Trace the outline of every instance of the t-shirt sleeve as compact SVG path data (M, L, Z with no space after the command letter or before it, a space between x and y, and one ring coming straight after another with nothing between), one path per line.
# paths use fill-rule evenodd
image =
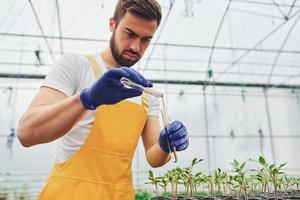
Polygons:
M58 90L62 92L68 96L74 95L78 87L78 79L77 77L80 70L78 69L80 65L79 61L79 57L78 55L69 53L63 56L55 62L53 66L50 69L44 81L41 86L45 86Z
M160 103L159 98L155 97L151 95L148 95L149 99L149 106L148 115L152 115L159 116L160 114Z

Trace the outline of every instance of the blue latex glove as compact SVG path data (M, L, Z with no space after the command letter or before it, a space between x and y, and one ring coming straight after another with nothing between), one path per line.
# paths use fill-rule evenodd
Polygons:
M123 77L127 78L138 84L142 85L145 87L152 87L152 83L147 80L140 74L136 70L126 67L119 68L113 68L104 73L100 79L99 79L88 88L84 89L80 94L80 98L85 109L95 110L99 106L105 104L114 104L124 99L142 95L142 91L135 89L130 89L125 87L120 83L120 79Z
M159 139L158 142L162 150L166 152L167 153L169 153L173 151L173 147L175 146L176 151L180 151L184 150L188 147L189 143L189 140L187 130L183 124L179 121L173 121L168 127L167 129L163 129L160 133ZM170 147L168 146L168 142L169 140ZM168 137L168 141L167 139Z

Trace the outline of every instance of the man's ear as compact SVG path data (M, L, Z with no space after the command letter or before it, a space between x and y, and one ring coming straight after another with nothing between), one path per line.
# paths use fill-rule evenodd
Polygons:
M112 33L115 29L116 27L116 22L114 18L112 17L110 17L109 22L109 28Z

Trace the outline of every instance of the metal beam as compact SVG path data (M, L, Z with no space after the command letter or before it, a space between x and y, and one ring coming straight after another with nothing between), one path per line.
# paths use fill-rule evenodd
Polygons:
M45 35L45 37L42 35L28 34L10 33L6 33L0 32L0 35L4 35L7 37L19 37L40 38L44 38L58 40L62 39L63 40L77 41L90 42L99 42L108 43L108 40L91 38L85 38L69 37L65 37L53 36ZM240 47L235 47L219 46L215 46L214 49L222 50L237 51L248 51L250 50L256 52L264 52L275 53L279 51L280 50L274 49L264 49L258 48L252 49L254 48ZM153 44L151 45L164 46L172 47L187 48L194 48L205 49L209 49L213 48L212 46L204 45L185 44L171 43L165 43L155 42L150 44ZM296 50L284 50L280 52L282 53L293 54L300 54L300 51Z
M280 85L270 84L256 83L252 83L240 82L242 83L236 82L208 82L200 80L201 81L181 80L167 80L153 79L149 79L151 82L159 84L163 84L182 85L195 85L204 86L202 85L209 86L215 86L234 87L238 87L259 88L267 88L272 89L270 88L277 89L300 89L300 85L290 85L284 84ZM31 79L44 79L46 75L26 74L22 74L4 73L0 73L0 78L10 78Z

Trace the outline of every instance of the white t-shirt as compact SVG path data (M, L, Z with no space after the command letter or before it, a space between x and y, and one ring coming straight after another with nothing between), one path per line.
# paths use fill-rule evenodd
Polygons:
M71 96L81 91L85 88L89 87L96 79L93 72L92 68L89 63L85 56L81 55L71 54L66 54L57 61L51 68L44 81L41 85L56 89L62 92L68 96ZM72 129L57 141L56 154L56 158L55 156L57 162L62 162L68 159L78 150L84 142L92 126L92 123L95 117L95 111L91 112L80 121L74 125ZM159 116L160 109L159 100L151 95L148 95L149 107L148 111L148 115L154 115ZM107 71L107 66L104 62L100 54L96 54L95 57L97 62L101 68L102 74ZM134 97L127 100L135 102L141 104L141 97Z

